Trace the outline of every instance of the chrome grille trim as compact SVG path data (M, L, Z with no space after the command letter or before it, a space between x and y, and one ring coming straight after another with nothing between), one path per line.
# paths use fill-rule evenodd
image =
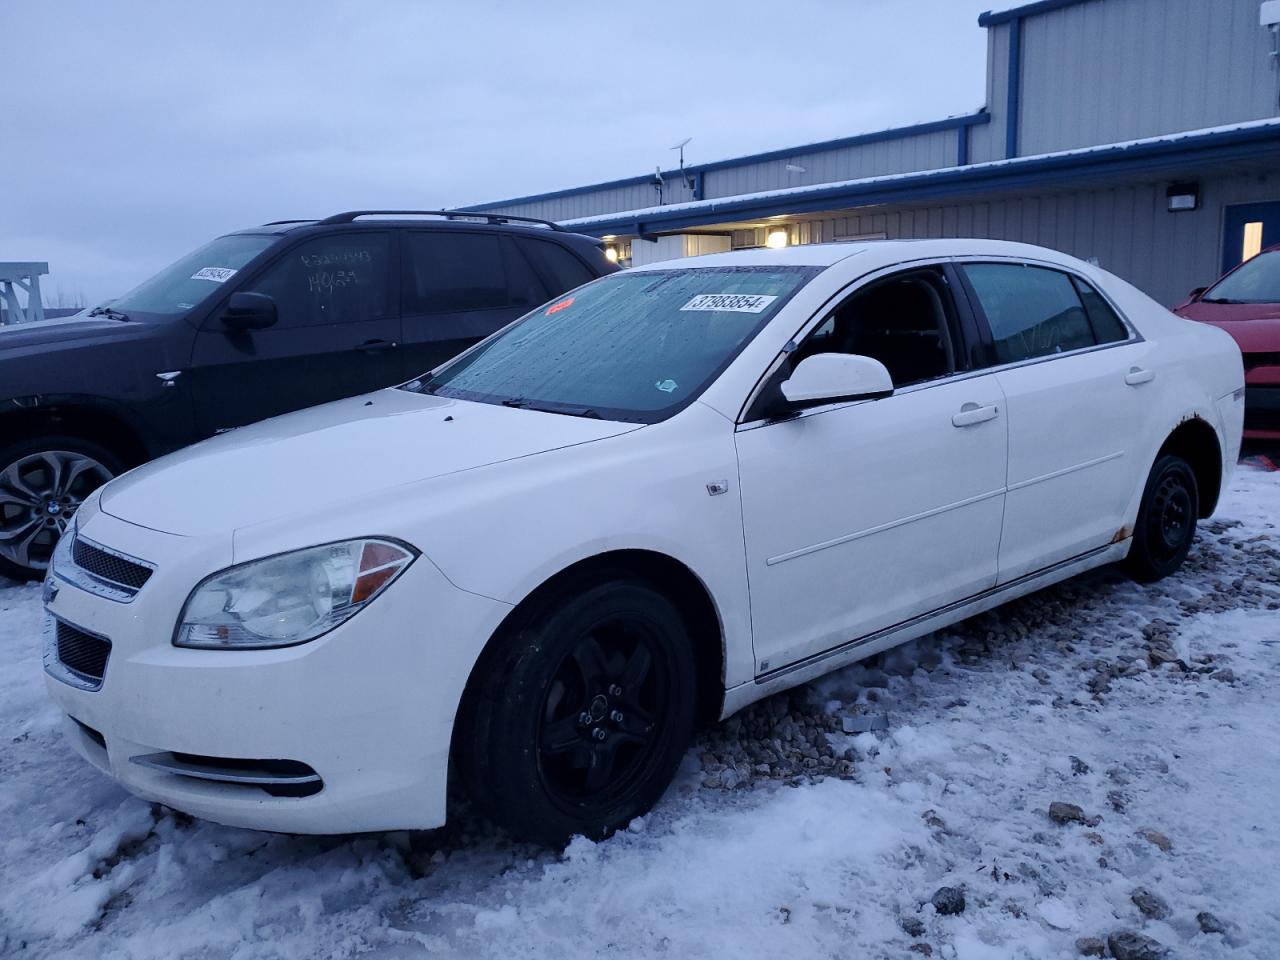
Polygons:
M154 564L88 539L77 532L67 534L69 542L66 548L55 551L51 566L55 576L79 588L104 598L123 603L130 602L149 579L155 568Z

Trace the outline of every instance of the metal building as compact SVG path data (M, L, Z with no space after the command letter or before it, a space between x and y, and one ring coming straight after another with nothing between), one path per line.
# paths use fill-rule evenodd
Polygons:
M1041 0L978 18L988 37L987 107L974 114L607 182L461 208L545 217L611 241L623 260L638 263L741 247L860 239L974 236L1023 241L1049 246L1101 264L1170 305L1261 247L1280 241L1280 24L1280 0Z

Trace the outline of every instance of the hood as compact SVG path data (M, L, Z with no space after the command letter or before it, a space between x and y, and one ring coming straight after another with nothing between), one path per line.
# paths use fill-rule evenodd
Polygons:
M621 434L637 428L637 424L598 420L442 398L391 389L315 407L238 429L139 467L104 486L100 508L118 519L168 533L191 536L225 533L272 519L317 512L403 485Z
M112 320L104 316L89 317L86 311L67 317L0 326L0 350L100 338L130 332L131 324L136 325L133 321Z
M1174 312L1185 318L1214 325L1230 334L1244 353L1280 352L1280 303L1219 304L1193 301L1176 308Z

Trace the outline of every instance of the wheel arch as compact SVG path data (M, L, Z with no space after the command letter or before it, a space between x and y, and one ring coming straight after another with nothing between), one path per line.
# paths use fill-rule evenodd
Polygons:
M720 613L711 593L701 578L684 563L667 554L647 549L617 549L579 559L543 580L510 610L490 636L476 658L467 679L459 707L470 697L483 674L489 653L502 636L558 599L565 591L580 589L605 580L629 577L644 581L656 587L672 600L685 618L694 641L698 698L696 707L699 720L712 721L719 717L724 698L725 634Z
M73 436L98 444L120 457L126 467L133 467L150 459L150 452L142 436L128 418L106 406L72 400L26 404L12 403L0 416L0 447L46 435Z
M1217 432L1209 422L1197 414L1191 414L1181 420L1168 435L1157 452L1153 463L1165 454L1174 454L1186 460L1194 473L1199 494L1199 517L1204 520L1213 514L1220 497L1224 470L1222 445Z

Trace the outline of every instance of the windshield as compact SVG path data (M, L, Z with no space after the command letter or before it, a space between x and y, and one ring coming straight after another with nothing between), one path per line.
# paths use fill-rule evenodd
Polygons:
M1244 263L1204 294L1202 300L1206 302L1249 303L1271 303L1280 302L1280 250L1272 250L1257 255Z
M213 294L243 266L277 240L277 236L261 235L231 235L219 238L167 267L123 296L111 302L112 309L127 313L176 314L188 311Z
M409 384L405 388L450 397L608 419L650 423L662 420L691 403L818 268L773 266L698 268L613 274L578 289L534 311L431 376Z

